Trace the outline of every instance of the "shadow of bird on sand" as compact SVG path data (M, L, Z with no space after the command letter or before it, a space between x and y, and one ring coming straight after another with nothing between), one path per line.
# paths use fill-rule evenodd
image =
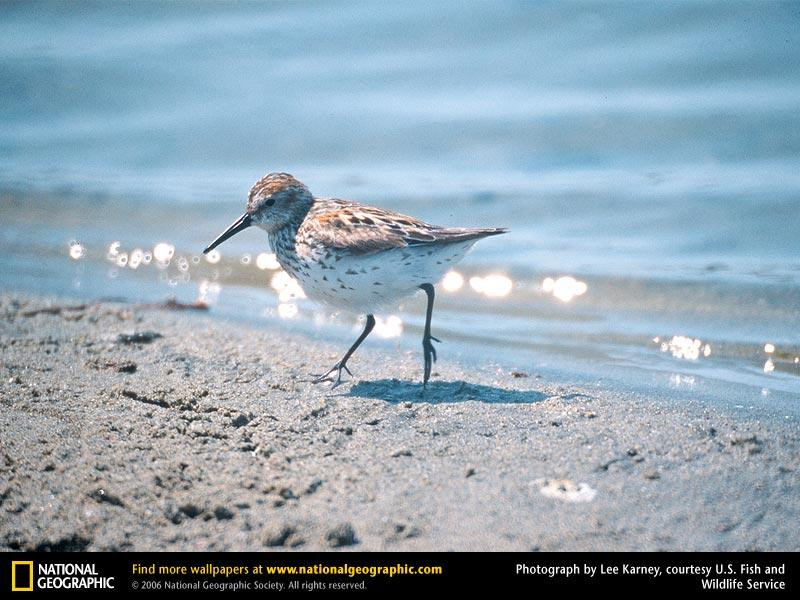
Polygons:
M392 403L407 402L439 404L477 401L495 404L513 404L541 402L549 396L535 390L513 390L459 381L431 381L425 388L421 383L389 379L374 381L361 381L353 385L345 395L376 399Z

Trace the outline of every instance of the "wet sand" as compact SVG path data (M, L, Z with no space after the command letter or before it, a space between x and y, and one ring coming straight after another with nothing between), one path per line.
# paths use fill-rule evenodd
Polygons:
M355 380L335 390L308 383L309 375L331 365L350 340L333 347L303 336L226 323L202 312L109 303L89 303L7 294L0 296L0 548L16 550L264 550L268 549L447 550L800 550L796 527L800 514L800 429L795 418L662 396L646 397L554 381L529 373L448 362L445 342L432 384L422 390L420 353L403 354L365 343L350 364Z

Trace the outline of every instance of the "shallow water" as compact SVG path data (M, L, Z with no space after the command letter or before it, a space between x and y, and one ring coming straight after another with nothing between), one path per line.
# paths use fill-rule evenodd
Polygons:
M746 407L777 404L795 412L800 393L800 33L800 13L792 3L683 2L658 4L521 3L510 6L408 3L387 6L342 4L22 4L0 6L0 186L3 190L0 264L4 287L85 297L114 296L152 301L173 294L189 302L202 294L219 316L275 324L348 343L358 325L347 315L334 316L269 285L275 273L256 264L259 254L269 252L264 235L249 231L220 248L221 260L213 265L200 256L200 249L240 213L250 184L268 170L290 170L319 194L355 198L446 225L510 226L511 234L479 243L453 276L439 294L435 325L443 357L492 362L536 374L654 392L667 397L734 402ZM418 352L423 300L407 300L378 330L389 343ZM170 260L141 261L160 243Z

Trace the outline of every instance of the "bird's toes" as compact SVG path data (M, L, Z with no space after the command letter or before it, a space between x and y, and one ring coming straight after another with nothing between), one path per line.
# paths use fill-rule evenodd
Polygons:
M425 339L423 343L424 352L427 362L431 357L434 363L437 359L437 353L435 348L429 339Z
M318 384L326 381L330 381L332 373L336 370L336 366L325 373L321 375L312 375L313 378L312 381L313 384Z

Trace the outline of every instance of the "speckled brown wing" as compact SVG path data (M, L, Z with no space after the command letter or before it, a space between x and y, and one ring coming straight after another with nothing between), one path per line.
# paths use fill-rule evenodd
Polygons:
M457 228L445 228L428 224L416 218L377 208L339 200L330 200L319 203L302 225L300 234L316 240L325 246L342 250L357 255L367 255L392 249L420 245L452 243L477 239L506 232L503 228L481 229Z

